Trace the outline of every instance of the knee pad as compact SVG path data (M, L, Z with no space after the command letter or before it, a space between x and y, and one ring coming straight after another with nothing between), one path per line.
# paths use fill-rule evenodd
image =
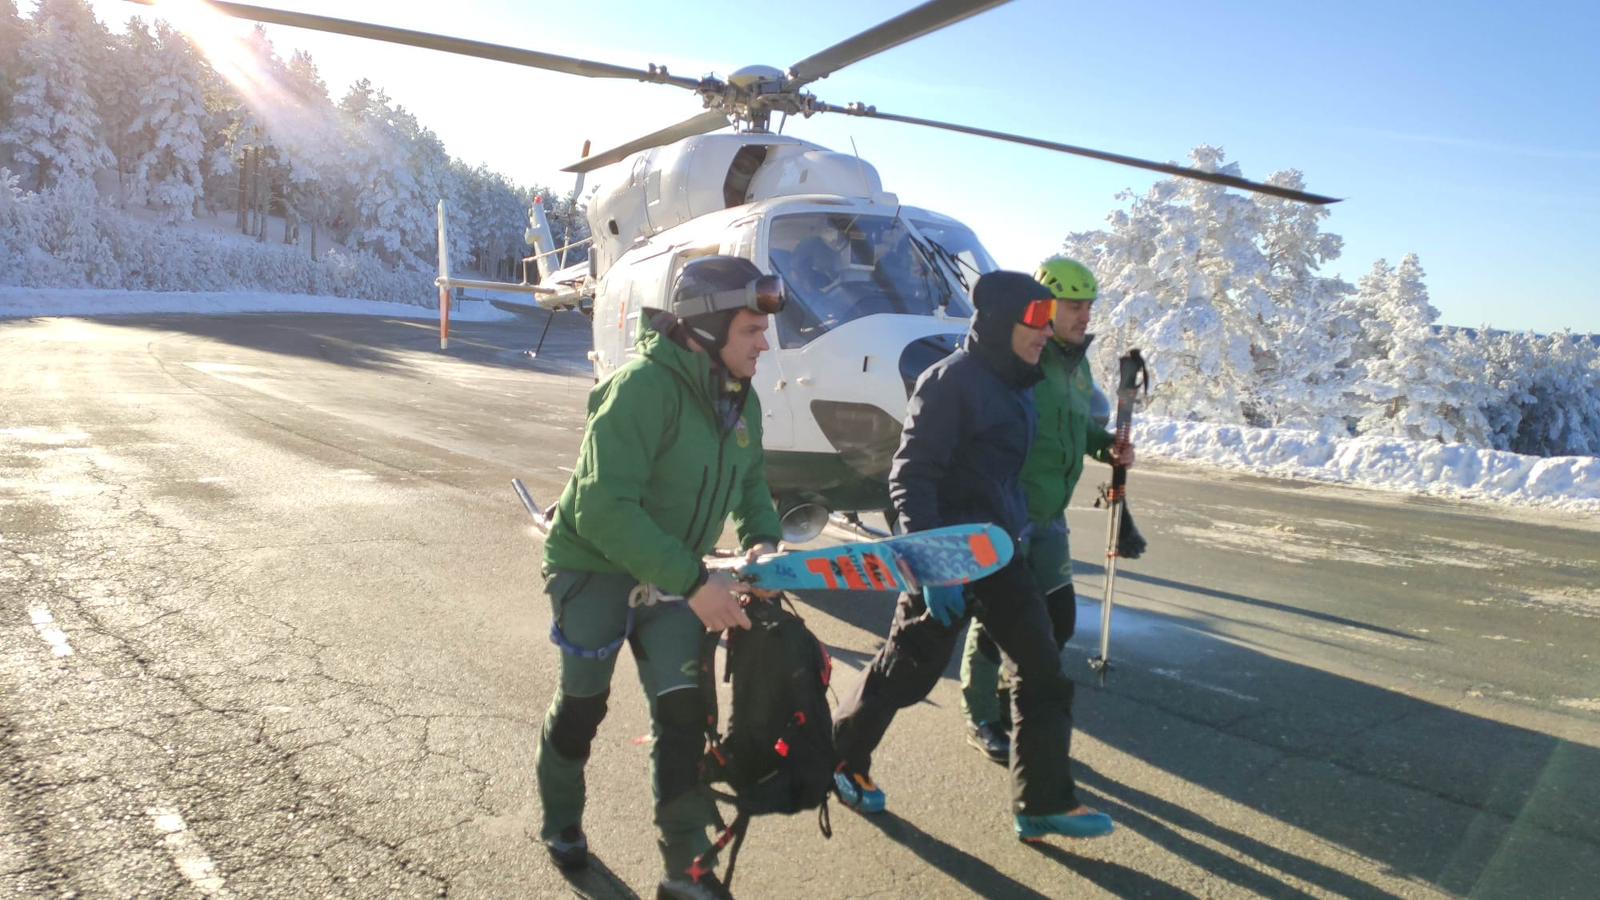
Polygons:
M587 697L561 696L556 707L546 725L546 736L551 746L565 758L575 760L587 760L592 742L607 711L608 691L598 695Z
M1073 585L1069 583L1056 588L1046 595L1047 607L1051 617L1055 640L1060 648L1068 643L1075 633L1077 611L1075 590Z
M699 782L699 762L705 747L705 732L707 724L707 714L699 689L689 688L671 691L656 698L657 736L657 773L660 802L664 804L697 786Z

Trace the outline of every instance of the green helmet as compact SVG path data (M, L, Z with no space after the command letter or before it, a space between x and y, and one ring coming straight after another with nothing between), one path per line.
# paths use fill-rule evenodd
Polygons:
M1074 260L1064 257L1054 257L1042 263L1035 275L1035 279L1049 290L1056 299L1070 301L1093 301L1097 298L1098 288L1096 278L1086 266Z

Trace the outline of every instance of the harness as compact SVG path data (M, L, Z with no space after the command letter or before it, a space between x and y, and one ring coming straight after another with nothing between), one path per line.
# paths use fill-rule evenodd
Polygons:
M635 621L635 610L641 607L650 607L662 603L684 602L685 598L665 592L655 585L641 583L636 585L629 591L627 611L623 634L616 640L596 649L588 649L576 644L566 637L560 628L558 620L553 619L549 639L564 652L584 659L605 660L617 653L633 632Z

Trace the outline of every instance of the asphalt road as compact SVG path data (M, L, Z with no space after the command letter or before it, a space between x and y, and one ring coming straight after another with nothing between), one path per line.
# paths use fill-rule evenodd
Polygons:
M425 323L330 316L0 321L0 894L15 896L431 897L651 896L658 873L649 812L645 708L626 658L590 765L592 871L567 881L538 848L531 753L557 667L538 584L538 544L507 482L518 475L542 498L558 492L581 437L588 329L580 320L558 321L537 361L520 353L538 338L535 324L457 326L448 354ZM1151 552L1121 571L1110 684L1099 689L1084 662L1097 642L1103 513L1073 506L1081 629L1065 656L1079 683L1074 754L1085 798L1113 814L1119 831L1103 841L1023 846L1010 837L1005 773L962 743L953 667L927 702L902 713L876 760L892 812L868 819L835 808L830 842L806 815L755 822L734 885L748 897L1386 896L1594 897L1600 880L1600 568L1600 524L1590 521L1145 463L1134 472L1130 494ZM835 652L837 686L850 685L886 630L892 597L836 594L806 597L809 622Z

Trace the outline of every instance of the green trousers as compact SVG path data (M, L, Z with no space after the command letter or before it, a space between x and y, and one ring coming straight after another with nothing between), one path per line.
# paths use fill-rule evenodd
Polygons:
M629 641L650 712L652 728L651 774L659 849L668 875L682 874L711 844L707 831L719 821L713 799L699 784L698 765L704 746L705 713L699 690L699 647L705 627L682 601L637 608ZM587 793L584 770L591 743L605 714L617 654L599 660L561 650L560 683L545 718L536 757L537 782L543 814L541 837L554 838L568 827L581 824ZM566 643L594 651L619 640L626 628L629 594L637 582L628 576L555 569L546 572L544 590ZM612 792L628 791L628 785L609 785Z
M1072 580L1067 527L1064 516L1060 520L1034 528L1027 542L1017 550L1025 556L1035 584L1051 605L1073 604L1074 610L1051 609L1051 618L1056 625L1058 646L1064 646L1072 635L1059 633L1075 616L1075 598L1070 590L1062 591L1063 587L1071 588ZM1000 650L986 634L980 621L974 617L969 628L961 660L962 711L969 723L978 724L1008 721L1010 711L1002 707L999 684L1001 667Z

